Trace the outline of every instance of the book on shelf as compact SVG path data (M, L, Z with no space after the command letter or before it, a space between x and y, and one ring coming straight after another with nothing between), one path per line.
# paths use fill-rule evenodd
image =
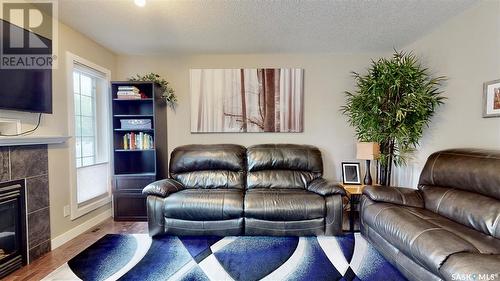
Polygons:
M133 86L118 86L118 91L127 92L139 93L139 89L137 87Z
M138 88L134 86L118 86L117 97L119 99L139 99L143 98L143 96L140 92Z
M129 100L142 99L142 96L140 95L117 95L117 99Z
M141 94L127 93L121 92L117 92L117 98L120 99L140 99L142 98Z
M153 138L151 135L142 132L138 133L130 132L132 133L128 133L123 136L123 149L126 150L142 150L153 149L154 147L154 143Z

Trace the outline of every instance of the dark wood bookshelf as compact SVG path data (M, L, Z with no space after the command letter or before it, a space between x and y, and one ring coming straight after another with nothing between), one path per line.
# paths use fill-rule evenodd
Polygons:
M121 175L132 176L155 176L155 174L153 173L131 173L129 174L123 174ZM142 192L142 189L141 190Z
M161 95L160 87L152 82L140 82L116 81L111 83L112 105L113 147L113 197L114 219L118 221L147 221L146 198L142 194L142 189L148 184L156 180L162 179L167 176L167 152L166 107L160 99ZM150 135L153 141L153 147L146 149L124 149L124 135L131 133L137 134L142 133ZM136 86L147 98L135 99L117 99L118 86ZM121 123L122 119L146 119L151 120L151 129L121 129Z
M155 149L153 148L151 149L115 149L116 152L133 152L150 151L155 151Z
M143 115L139 114L116 114L118 115L114 115L114 117L154 117L154 115L150 114L141 114Z
M151 98L134 99L125 99L113 98L113 101L130 102L134 102L149 101L153 101L153 99Z
M152 129L127 129L115 128L114 131L121 132L153 132L156 130Z

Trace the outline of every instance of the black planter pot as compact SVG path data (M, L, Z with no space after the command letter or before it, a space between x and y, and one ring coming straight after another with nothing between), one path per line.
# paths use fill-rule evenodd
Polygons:
M389 185L387 176L388 170L388 166L386 165L382 165L381 163L380 168L379 177L378 182L380 185L385 186Z

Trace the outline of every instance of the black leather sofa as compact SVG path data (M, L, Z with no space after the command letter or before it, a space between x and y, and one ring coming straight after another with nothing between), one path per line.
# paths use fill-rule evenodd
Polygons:
M428 159L420 177L418 190L393 187L365 187L361 201L361 233L390 261L410 280L500 280L500 152L480 150L463 149L442 151L432 154Z
M189 145L176 148L171 154L170 167L170 178L155 182L145 187L143 193L147 195L147 201L149 232L151 236L163 233L175 235L290 235L296 236L311 235L334 235L342 232L342 197L345 193L344 189L322 178L323 168L321 153L316 147L304 145L280 144L257 145L247 148L238 145L220 144L218 145Z

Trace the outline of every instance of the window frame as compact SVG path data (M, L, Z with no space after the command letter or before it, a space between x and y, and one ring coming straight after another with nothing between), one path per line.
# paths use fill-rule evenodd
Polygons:
M97 88L95 94L94 128L95 142L94 149L95 157L95 164L76 168L76 139L73 137L69 139L68 144L70 148L69 166L70 190L70 219L74 220L103 206L111 203L111 189L112 185L111 180L112 167L111 162L111 143L109 135L100 137L107 137L108 143L103 147L99 147L98 141L99 133L105 132L109 134L111 129L110 117L108 116L111 109L110 92L109 84L111 79L111 71L90 61L80 57L70 52L66 52L66 67L67 97L68 135L75 136L75 95L74 90L73 71L80 66L84 66L97 71L103 74L106 85L101 89L108 94L101 97L104 102L100 109L97 103L99 98ZM77 182L78 169L93 167L100 165L106 169L107 177L107 192L99 196L93 198L78 204L78 186ZM99 159L99 151L105 149L105 159ZM104 124L105 128L101 129L97 128L97 118L101 118L99 125ZM108 114L105 116L100 116L99 110L106 110ZM96 82L96 88L99 87Z

